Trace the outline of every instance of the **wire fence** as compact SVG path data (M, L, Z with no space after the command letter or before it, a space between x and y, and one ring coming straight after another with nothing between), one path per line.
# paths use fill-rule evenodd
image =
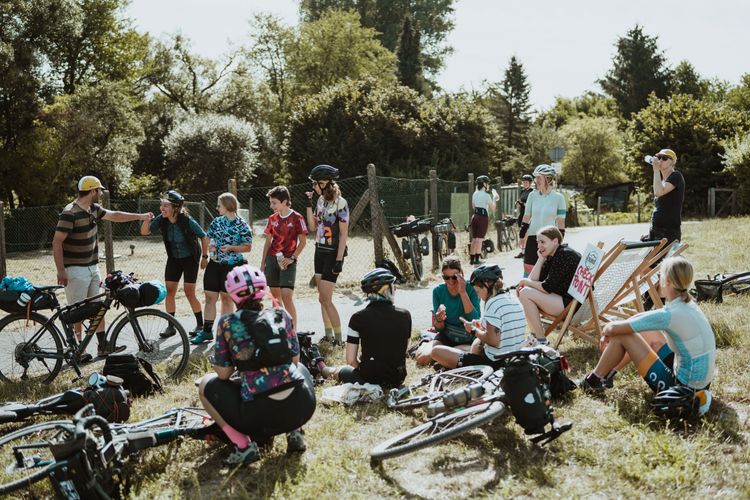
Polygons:
M4 210L4 251L5 259L0 264L0 274L21 275L38 285L55 283L56 274L51 248L58 217L65 205L61 205ZM356 283L375 263L372 218L369 206L368 177L360 176L337 181L352 213L361 202L360 215L350 229L348 256L338 282L344 286ZM140 236L141 221L111 224L113 268L133 273L141 280L163 279L166 254L160 233L149 236ZM378 198L387 224L392 225L404 221L407 216L431 215L430 180L377 177ZM266 194L272 186L256 187L237 186L236 192L241 208L238 214L250 222L253 232L253 249L246 256L251 264L259 265L264 241L263 233L268 218L272 213ZM459 231L459 250L465 247L460 243L469 237L461 235L469 221L469 204L473 187L468 181L453 181L436 179L437 219L451 217ZM221 190L207 193L184 194L189 213L205 230L217 215L216 204ZM159 199L112 199L109 209L137 213L159 213ZM312 276L314 247L310 243L299 258L297 288L302 288ZM304 215L310 201L305 192L311 191L311 184L306 183L287 186L290 192L292 207ZM513 214L518 193L517 186L497 186L501 199L498 210L504 214ZM100 268L104 272L107 257L103 240L105 231L99 231ZM386 256L393 257L392 251L386 244ZM202 292L200 277L197 291Z

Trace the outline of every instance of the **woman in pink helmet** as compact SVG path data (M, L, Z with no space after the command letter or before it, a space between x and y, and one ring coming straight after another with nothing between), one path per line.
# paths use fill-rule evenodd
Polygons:
M287 452L304 451L305 447L301 426L312 417L316 404L312 378L306 368L299 362L299 345L291 317L283 308L276 307L264 309L262 299L266 292L266 278L260 270L250 265L243 265L232 269L227 275L225 284L227 292L237 305L237 311L222 316L217 325L213 373L202 377L199 388L200 399L205 409L234 444L234 450L223 463L230 466L252 463L261 457L256 440L267 440L278 434L287 433ZM236 371L238 376L229 379Z

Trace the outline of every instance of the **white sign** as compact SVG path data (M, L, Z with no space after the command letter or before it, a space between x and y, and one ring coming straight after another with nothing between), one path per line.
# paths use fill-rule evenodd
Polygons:
M551 165L555 171L557 175L560 175L562 171L562 163L556 162L552 162Z
M594 277L603 259L604 251L589 243L583 253L568 291L571 296L580 303L584 302L591 288Z

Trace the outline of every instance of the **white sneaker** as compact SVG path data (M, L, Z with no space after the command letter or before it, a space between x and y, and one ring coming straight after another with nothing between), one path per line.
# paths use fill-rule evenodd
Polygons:
M531 338L528 338L524 344L524 347L535 348L533 347L548 346L549 342L547 338L542 338L540 339L532 336Z

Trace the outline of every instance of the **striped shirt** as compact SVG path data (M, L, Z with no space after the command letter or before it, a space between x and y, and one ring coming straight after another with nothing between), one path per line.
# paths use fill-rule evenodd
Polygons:
M522 348L525 338L526 322L522 307L512 293L501 293L490 298L485 304L485 309L482 321L484 328L489 323L501 332L500 346L496 347L484 344L484 352L491 360L495 360L498 355Z
M92 204L90 211L83 208L74 201L67 205L59 216L56 231L67 233L67 237L63 242L63 267L79 266L86 267L98 264L98 243L97 239L98 229L98 224L108 211L97 204Z

